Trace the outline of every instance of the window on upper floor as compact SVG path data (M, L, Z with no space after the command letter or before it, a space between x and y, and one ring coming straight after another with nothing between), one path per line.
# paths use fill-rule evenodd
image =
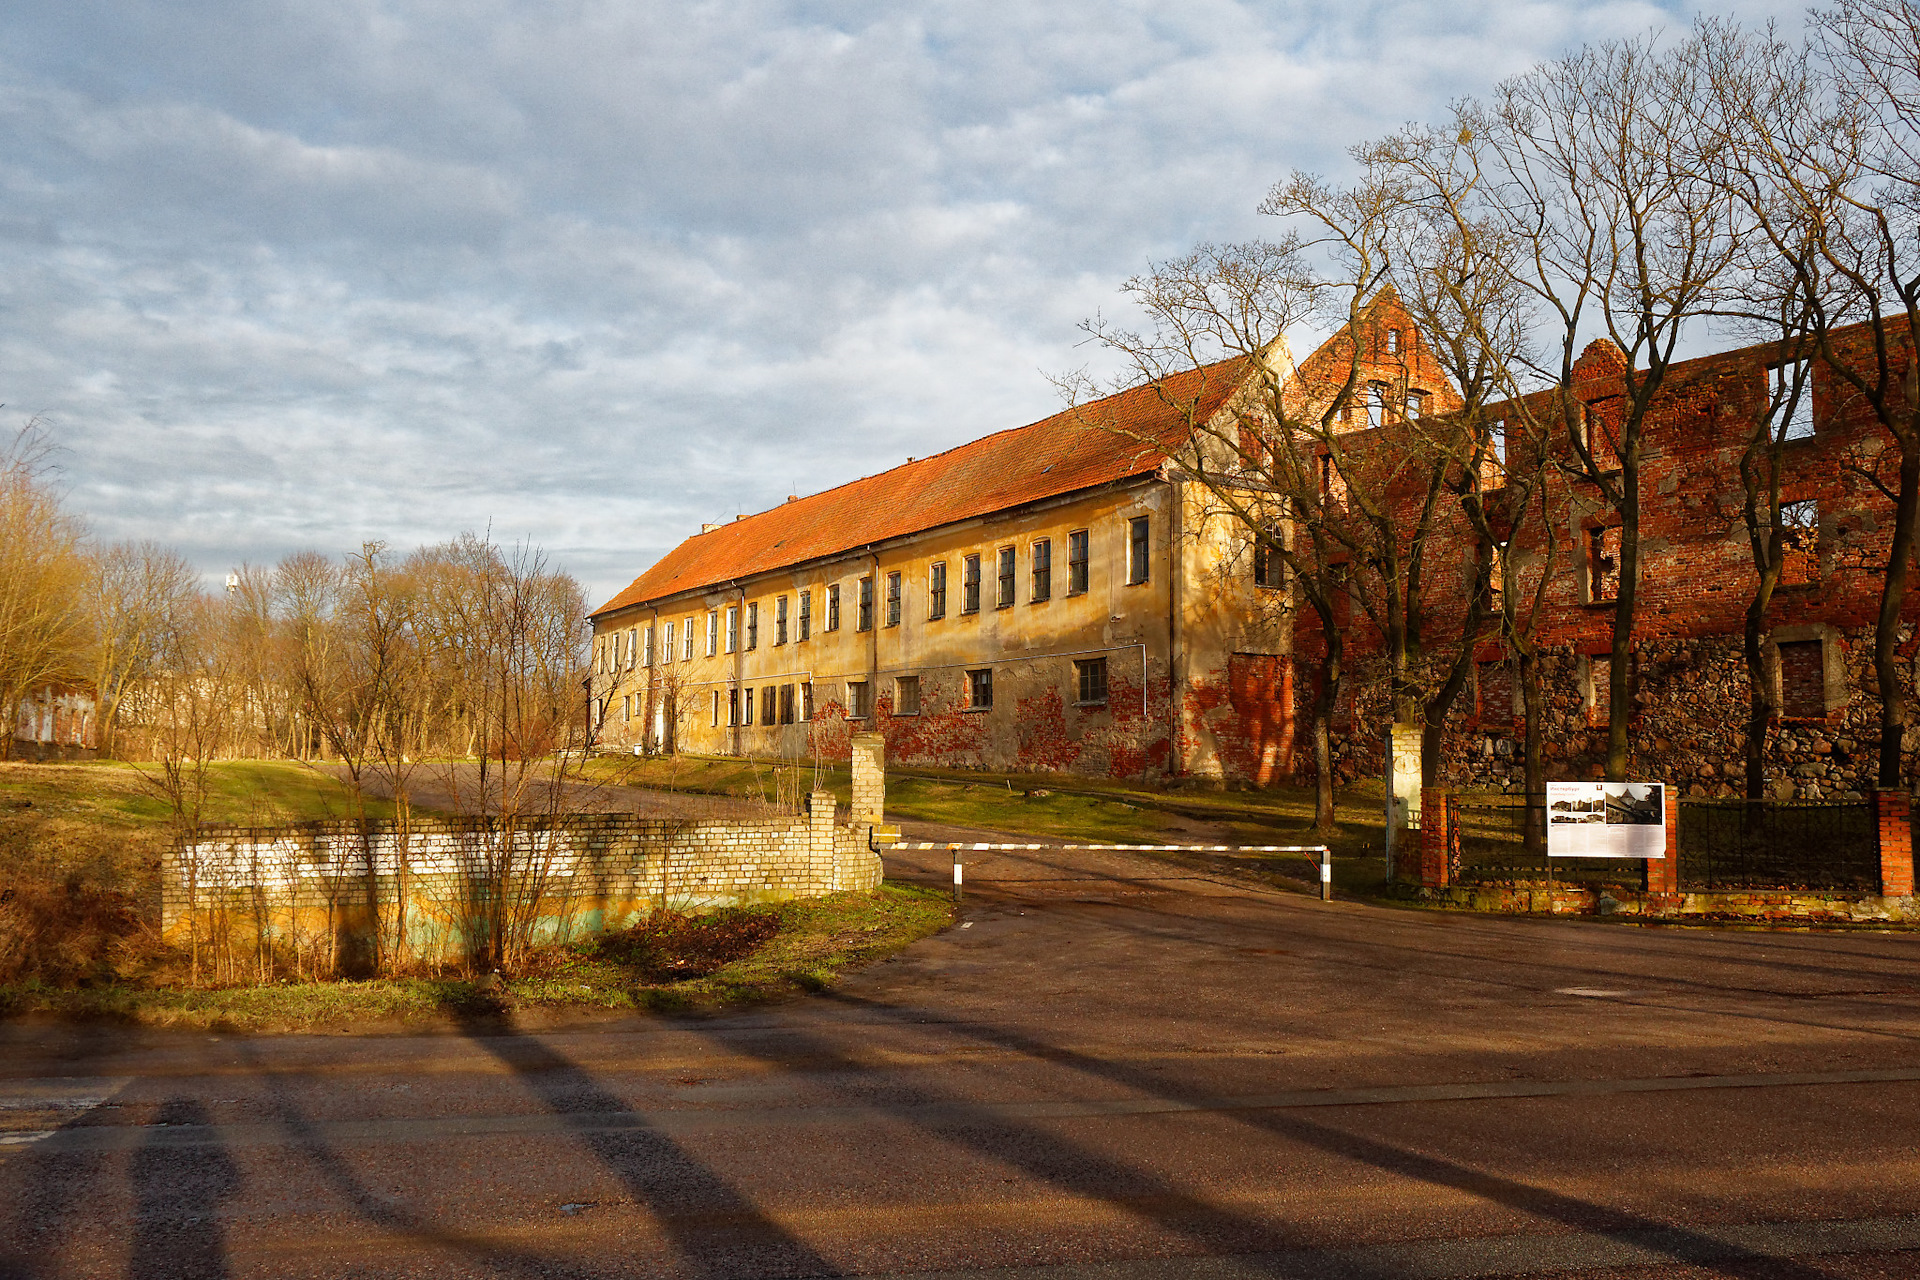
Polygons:
M787 595L778 596L775 603L775 645L785 645L788 641L788 623L789 603Z
M799 592L798 603L798 641L805 641L810 638L811 622L811 594L810 590Z
M1819 512L1817 501L1809 499L1781 503L1779 510L1781 567L1778 586L1799 586L1810 585L1818 580L1818 546Z
M1428 393L1422 390L1410 389L1406 396L1406 417L1410 420L1418 421L1426 414L1428 402Z
M887 617L886 626L895 627L900 625L902 613L902 572L895 571L887 574Z
M1387 340L1386 347L1388 354L1396 355L1401 353L1401 330L1397 328L1390 328L1387 332Z
M682 661L691 661L694 656L695 634L695 619L690 617L684 620L682 647Z
M1588 599L1590 603L1606 603L1617 601L1621 582L1621 525L1608 525L1588 529L1586 543Z
M1368 383L1366 405L1368 427L1379 428L1385 424L1389 390L1388 385L1383 382Z
M729 606L726 610L725 652L730 653L737 651L739 647L740 629L740 609L736 606Z
M871 575L857 579L857 603L856 630L862 632L872 629L873 623L873 596L874 584Z
M758 602L749 602L746 607L746 650L753 650L757 648L758 625Z
M715 655L718 650L718 612L710 612L707 616L705 654L710 657Z
M1769 407L1773 412L1775 430L1788 440L1808 439L1814 435L1812 361L1808 359L1775 364L1769 368Z
M973 614L978 612L980 608L981 576L981 557L977 554L971 554L964 557L963 564L963 585L962 614Z
M1285 587L1285 562L1283 554L1276 546L1281 536L1280 525L1268 525L1263 533L1256 534L1253 551L1253 579L1256 587L1275 589Z
M936 561L929 566L929 620L941 620L946 615L947 566L945 561Z
M1049 539L1039 539L1032 544L1030 552L1031 560L1032 601L1039 602L1051 599L1051 545Z
M1089 553L1090 547L1088 530L1080 530L1069 533L1069 551L1067 595L1085 594L1089 588Z
M676 623L670 620L664 624L663 641L661 651L663 663L673 663L676 649Z
M826 591L826 614L824 630L830 632L839 630L840 624L840 584L828 584Z
M1011 607L1014 603L1016 570L1015 561L1015 548L1005 547L998 550L996 607L1002 609Z
M1148 516L1140 516L1129 519L1128 559L1127 583L1131 585L1143 584L1149 581L1150 571L1150 521Z

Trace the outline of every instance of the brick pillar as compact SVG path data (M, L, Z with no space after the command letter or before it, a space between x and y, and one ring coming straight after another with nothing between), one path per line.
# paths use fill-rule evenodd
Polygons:
M1881 894L1892 897L1911 897L1914 893L1914 873L1911 834L1910 795L1905 789L1884 789L1873 792L1879 851Z
M885 784L885 739L880 733L858 733L851 737L851 823L856 826L881 824L884 816Z
M1421 820L1415 882L1424 887L1443 887L1450 882L1450 821L1446 802L1447 792L1440 788L1426 788L1421 791Z
M816 887L813 892L830 893L838 888L835 824L836 805L832 792L824 790L810 792L807 801L807 844L810 879Z
M1679 791L1670 784L1663 787L1666 850L1664 859L1646 859L1644 890L1650 894L1677 894L1679 890L1680 843L1679 838Z

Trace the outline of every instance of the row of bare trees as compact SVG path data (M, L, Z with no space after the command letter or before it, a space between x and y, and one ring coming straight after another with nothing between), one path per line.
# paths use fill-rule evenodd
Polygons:
M1842 0L1810 15L1804 39L1707 20L1682 35L1588 45L1454 106L1449 117L1351 148L1355 176L1339 184L1298 172L1276 184L1261 207L1287 228L1277 239L1202 248L1156 266L1124 287L1147 322L1137 329L1094 320L1086 327L1124 366L1115 380L1068 379L1075 401L1242 357L1256 376L1227 412L1201 418L1197 392L1185 473L1289 571L1296 607L1317 616L1322 643L1312 722L1321 827L1333 825L1330 721L1348 671L1346 601L1359 607L1380 636L1394 721L1422 729L1422 775L1436 781L1443 724L1471 677L1475 650L1498 638L1513 661L1524 704L1526 789L1543 791L1545 715L1538 627L1553 579L1569 567L1555 513L1585 502L1619 526L1618 581L1608 676L1607 777L1627 776L1632 718L1629 653L1640 607L1642 476L1649 424L1688 336L1713 330L1775 347L1777 375L1743 447L1741 512L1753 568L1744 645L1750 677L1746 790L1761 795L1766 739L1779 714L1764 661L1771 602L1795 534L1783 489L1785 446L1817 363L1883 432L1885 447L1850 462L1894 507L1873 650L1880 710L1879 785L1898 785L1908 713L1895 654L1920 508L1920 385L1909 334L1920 317L1920 8L1911 0ZM1397 301L1460 396L1457 413L1394 415L1390 443L1352 433L1366 419L1369 307L1384 295ZM1287 332L1345 326L1357 337L1311 380L1298 376L1284 351ZM1435 557L1464 527L1483 551L1463 582ZM1581 357L1600 338L1619 352L1598 395ZM1866 352L1840 349L1862 321L1868 323Z

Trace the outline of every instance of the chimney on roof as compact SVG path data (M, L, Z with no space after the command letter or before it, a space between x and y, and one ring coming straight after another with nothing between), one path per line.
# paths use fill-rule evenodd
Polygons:
M738 513L736 516L736 522L741 521L747 518L749 513Z
M717 523L702 523L701 530L702 534L710 533L716 530L722 526Z
M798 495L789 494L786 499L786 502L791 503L797 501Z

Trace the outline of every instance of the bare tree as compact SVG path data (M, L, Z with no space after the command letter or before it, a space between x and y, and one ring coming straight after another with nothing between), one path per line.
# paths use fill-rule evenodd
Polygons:
M29 422L0 452L0 718L0 759L10 759L22 700L37 688L81 677L87 618L81 606L86 568L82 545L84 528L62 510L48 476L49 441L37 422Z
M1710 313L1744 230L1724 189L1691 166L1687 143L1692 117L1710 95L1698 77L1698 61L1645 40L1591 45L1501 84L1490 111L1476 114L1489 128L1487 210L1502 220L1518 246L1512 273L1531 293L1556 340L1536 371L1560 391L1567 465L1619 522L1618 578L1609 661L1607 778L1624 779L1630 763L1631 667L1640 565L1641 472L1647 423L1689 323ZM1587 402L1575 394L1575 366L1581 346L1595 330L1613 344L1616 395Z
M86 596L92 610L92 637L88 665L95 701L100 750L109 756L116 753L121 707L130 691L156 675L172 638L182 625L178 614L198 602L197 575L179 554L152 542L116 542L91 556Z

